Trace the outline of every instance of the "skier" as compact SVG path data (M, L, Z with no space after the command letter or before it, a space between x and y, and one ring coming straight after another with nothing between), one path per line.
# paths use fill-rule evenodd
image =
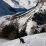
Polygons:
M20 39L20 43L24 43L23 44L25 43L23 38L18 38Z

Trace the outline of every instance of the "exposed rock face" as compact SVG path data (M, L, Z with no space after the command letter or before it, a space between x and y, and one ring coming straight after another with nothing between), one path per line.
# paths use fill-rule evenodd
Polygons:
M45 16L44 18L45 14L41 13L35 13L33 18L32 19L32 20L37 22L38 25L40 25L44 24L44 20Z

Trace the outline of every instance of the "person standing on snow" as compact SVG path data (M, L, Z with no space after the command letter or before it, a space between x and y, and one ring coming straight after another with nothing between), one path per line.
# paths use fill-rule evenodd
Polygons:
M18 38L20 39L20 43L24 43L23 44L25 43L23 38Z

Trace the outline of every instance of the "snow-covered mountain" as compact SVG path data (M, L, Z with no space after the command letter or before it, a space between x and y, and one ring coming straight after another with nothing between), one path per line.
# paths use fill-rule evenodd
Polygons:
M46 33L42 33L42 32L46 32L46 0L0 0L0 15L1 17L0 17L0 46L46 46ZM22 37L24 40L25 43L23 44L23 43L20 43L20 39L19 38ZM37 34L37 33L41 33L41 34ZM23 11L25 11L24 13ZM4 38L6 38L5 40ZM26 11L27 8L27 11ZM30 9L28 10L28 9ZM19 12L17 13L17 12ZM4 15L6 15L4 16ZM16 13L16 14L15 14ZM11 15L10 14L11 14ZM17 38L18 38L18 39ZM8 40L9 39L9 40Z
M39 3L36 4L36 6L32 10L28 10L29 11L23 12L23 13L18 13L13 15L6 15L6 16L2 16L2 17L0 17L0 37L3 37L3 38L14 39L14 38L22 37L22 36L30 35L35 33L45 32L46 31L46 17L42 19L45 19L43 23L43 20L41 21L39 19L37 19L37 17L34 17L34 15L38 15L39 18L41 16L43 17L44 15L46 15L46 13L45 12L46 11L46 8L44 9L42 8L43 6L45 7L46 5L44 6L45 3L43 5ZM40 23L41 25L38 25L37 21L39 22L40 21ZM33 18L33 20L32 19ZM42 22L42 24L41 23ZM39 26L37 27L37 26ZM44 28L42 29L42 28ZM42 11L41 10L42 10ZM45 10L45 11L44 10ZM44 12L43 12L44 11ZM35 18L36 18L36 19ZM39 21L38 21L39 20ZM43 24L44 23L44 24ZM43 31L44 30L44 31Z
M38 1L39 0L0 0L0 16L3 15L1 16L12 14L16 14L14 13L25 11L35 6L36 6L36 5Z
M24 8L29 9L35 6L39 0L4 0L4 1L14 8Z

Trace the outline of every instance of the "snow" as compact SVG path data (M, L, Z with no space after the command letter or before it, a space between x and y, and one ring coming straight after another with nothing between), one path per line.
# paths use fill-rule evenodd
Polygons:
M8 25L10 24L10 21L6 20L5 15L4 17L0 17L0 26L1 24Z
M0 44L1 46L3 42L3 44L9 41L11 40L9 40L0 38Z
M41 8L40 6L39 12L44 13L46 13L46 3L45 1L42 5L41 3Z
M0 17L0 24L4 21L5 21L6 18L2 17Z
M44 2L44 4L41 9L44 10L45 9L46 11L46 2Z
M36 5L39 0L11 0L7 1L9 0L4 0L4 1L14 8L24 8L29 9L35 6L36 6Z
M3 24L8 25L10 24L10 21L7 21Z
M28 24L27 22L26 32L28 35L33 33L35 31L31 29L31 28L35 26L36 28L37 23L31 20L29 20Z
M5 44L4 42L0 43L0 46L46 46L46 33L43 33L39 34L31 35L27 36L23 37L23 38L25 42L24 44L19 42L21 41L18 39L10 40L6 41L8 40L0 40L1 41L5 41Z
M25 17L27 16L24 17L18 20L19 26L19 32L23 29L23 25L27 22L27 20L30 16Z
M40 8L42 4L38 4L37 8L35 9L35 13L39 12Z

